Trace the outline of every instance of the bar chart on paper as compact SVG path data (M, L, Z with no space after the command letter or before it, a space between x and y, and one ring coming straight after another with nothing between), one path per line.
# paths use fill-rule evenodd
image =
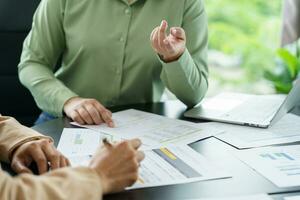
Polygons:
M95 152L103 137L103 135L97 132L87 129L69 128L65 128L60 139L58 146L58 150L59 150L65 155L69 157L81 155L91 155Z
M261 154L260 156L265 159L276 160L281 160L294 161L295 159L293 157L286 153L274 153L272 154L269 153L265 154Z
M146 158L142 163L140 168L139 177L138 181L133 186L127 189L132 189L149 187L153 187L165 185L188 183L205 180L227 178L232 177L227 172L215 166L211 163L203 156L197 152L187 145L181 145L179 146L175 146L167 147L145 151Z
M260 173L272 182L279 187L291 187L300 186L300 145L295 145L291 146L272 147L256 149L246 150L242 152L237 153L238 157L247 164Z

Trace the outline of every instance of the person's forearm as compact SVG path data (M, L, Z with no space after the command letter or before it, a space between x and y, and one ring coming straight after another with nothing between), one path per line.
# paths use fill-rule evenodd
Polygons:
M68 99L77 95L56 78L53 71L57 63L57 61L64 51L66 47L65 35L63 25L66 0L46 0L41 2L33 17L32 29L25 40L23 45L23 49L20 62L18 66L20 80L23 85L28 88L34 97L39 107L44 111L55 116L63 116L63 105Z
M179 99L189 107L191 107L199 103L206 93L208 88L208 69L207 60L208 38L207 16L204 8L204 4L202 0L185 0L185 10L183 18L182 27L186 34L186 49L183 55L176 61L169 63L162 62L163 70L162 69L161 79L170 91L176 95L178 99Z
M189 107L191 107L199 103L205 95L208 88L208 82L207 78L208 74L205 66L197 66L187 49L182 56L177 61L170 63L164 63L161 78L170 91L174 93L177 97L179 99Z
M19 123L13 118L10 117L0 116L0 161L8 162L12 152L13 152L15 148L26 142L42 138L48 138L49 140L53 140L51 138L44 136L33 130L24 126L23 126Z
M73 97L78 96L68 88L60 81L56 78L51 70L41 64L34 63L25 59L24 59L19 67L19 77L22 84L30 90L39 108L44 111L54 116L60 117L63 116L63 107L66 101ZM32 51L31 56L34 57L34 53ZM29 51L29 49L26 50Z
M23 174L17 177L13 178L3 172L0 171L0 199L3 200L19 199L26 200L64 200L68 199L77 200L82 200L86 199L93 200L100 200L102 196L101 182L99 177L97 173L91 169L81 167L83 168L67 168L56 170L45 175L40 176L36 176L28 174Z

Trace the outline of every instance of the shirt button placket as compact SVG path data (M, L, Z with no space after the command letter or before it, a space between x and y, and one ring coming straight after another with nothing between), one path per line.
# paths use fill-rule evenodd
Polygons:
M130 24L131 16L132 13L131 8L129 5L124 11L124 12L127 17L124 18L124 26L126 23L126 27L124 27L124 31L122 35L119 39L119 42L122 43L123 47L123 52L125 52L126 44L126 39L128 36L128 32ZM122 63L122 65L116 69L116 73L118 84L115 85L119 88L117 88L118 94L117 96L119 96L121 91L121 83L122 77L121 79L122 73L122 71L124 63ZM113 104L115 104L117 100L115 97L112 101Z

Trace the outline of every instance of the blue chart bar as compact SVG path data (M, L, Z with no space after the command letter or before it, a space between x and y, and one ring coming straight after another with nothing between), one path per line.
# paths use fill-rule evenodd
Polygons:
M268 158L272 160L277 160L277 158L270 154L261 154L260 156L263 158Z
M263 158L265 158L273 160L286 159L290 161L294 161L295 159L289 155L285 153L276 153L272 154L261 154L260 156Z
M296 160L289 155L285 153L276 153L274 154L278 157L285 158L289 160L293 161Z

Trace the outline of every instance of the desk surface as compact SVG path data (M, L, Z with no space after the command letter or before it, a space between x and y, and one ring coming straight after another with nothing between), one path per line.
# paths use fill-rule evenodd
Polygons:
M166 200L187 199L205 197L218 197L244 195L263 193L271 194L276 199L283 199L282 196L300 193L300 187L296 187L285 189L279 188L277 187L269 181L232 155L231 151L238 151L237 149L213 137L196 143L191 145L194 149L204 155L210 160L233 175L233 178L227 179L215 180L199 182L181 185L166 186L153 188L141 189L131 191L127 191L117 194L105 196L105 199L128 199L132 200L155 199ZM169 101L171 102L147 104L140 104L116 107L110 108L113 112L131 108L162 115L172 118L187 120L200 123L200 120L197 121L189 119L183 117L183 112L187 109L184 105L177 101ZM57 145L64 127L72 127L69 123L69 119L56 119L34 127L33 128L54 138L56 146Z

